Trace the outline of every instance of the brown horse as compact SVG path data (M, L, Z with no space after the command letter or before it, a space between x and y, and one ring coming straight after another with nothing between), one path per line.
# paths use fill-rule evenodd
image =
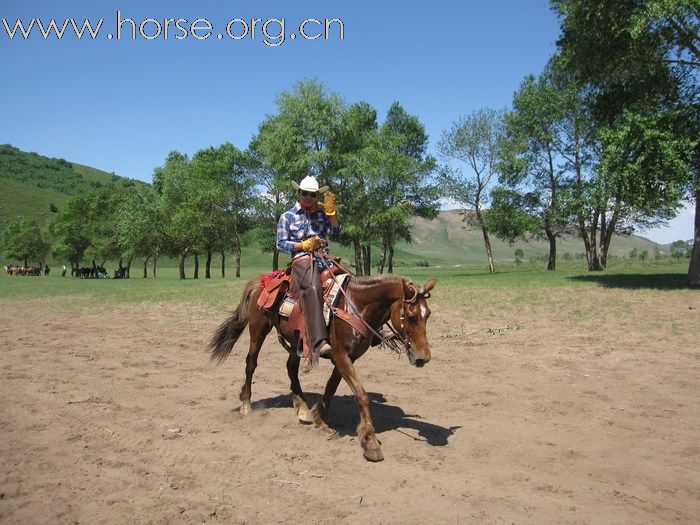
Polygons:
M300 358L295 351L298 333L289 326L287 319L265 313L258 308L257 300L261 292L260 278L256 277L247 283L238 306L229 319L220 326L210 341L211 359L221 362L227 357L246 326L249 325L250 343L246 363L246 379L240 393L240 412L245 415L251 412L251 384L261 346L273 326L277 329L279 342L288 350L287 370L291 383L292 400L300 421L314 424L326 433L334 434L327 421L328 409L342 377L354 393L360 412L360 421L357 431L364 455L369 461L381 461L383 457L379 441L376 436L369 408L369 399L356 374L353 363L366 352L372 342L373 335L365 336L343 321L334 317L329 331L332 350L331 361L335 365L321 400L309 411L298 378ZM357 309L355 313L377 332L389 320L404 344L410 363L420 368L431 359L426 333L426 322L431 313L425 301L438 280L432 279L419 287L406 278L394 275L377 277L351 278L346 290L347 299L341 296L339 310L349 301Z

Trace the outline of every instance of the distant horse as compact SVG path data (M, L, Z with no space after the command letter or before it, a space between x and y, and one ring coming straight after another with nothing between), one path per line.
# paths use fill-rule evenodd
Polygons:
M299 334L290 325L288 320L276 314L268 314L257 307L257 300L261 292L260 278L256 277L247 283L238 306L229 319L220 326L210 341L211 359L220 362L224 361L247 325L249 325L250 343L246 363L246 379L239 396L242 403L239 411L244 415L251 412L251 386L260 348L273 326L277 329L279 342L288 350L287 371L291 382L292 400L300 421L313 424L330 434L336 432L328 425L327 412L342 377L354 393L360 412L360 422L357 429L358 436L365 458L371 461L379 461L383 459L380 443L376 436L369 408L369 399L356 374L353 363L366 352L373 340L373 335L363 335L344 321L334 316L329 330L332 349L331 360L335 366L327 383L322 399L309 411L298 378L300 359L295 350ZM426 301L438 280L432 278L422 286L415 285L407 278L395 275L386 275L377 277L351 278L346 290L346 297L341 297L338 310L347 309L347 302L354 304L354 312L376 332L389 320L404 345L409 361L414 366L421 367L431 359L426 333L426 322L430 314Z

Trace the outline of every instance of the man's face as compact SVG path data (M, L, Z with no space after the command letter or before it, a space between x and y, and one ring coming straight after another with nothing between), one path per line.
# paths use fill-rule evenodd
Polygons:
M299 200L302 205L306 207L312 207L317 203L318 199L318 192L311 192L304 190L299 190L298 193Z

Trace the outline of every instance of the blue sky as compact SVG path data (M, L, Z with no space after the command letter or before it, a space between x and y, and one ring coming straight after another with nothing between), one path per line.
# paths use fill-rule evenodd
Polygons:
M61 22L72 17L80 27L86 17L96 26L98 19L104 19L96 40L75 38L70 25L60 42L54 36L45 41L35 28L27 41L17 34L11 41L0 21L0 59L4 78L0 85L3 114L0 141L49 156L60 157L149 182L153 171L173 148L190 155L202 148L229 141L244 149L267 113L275 113L275 97L301 79L317 79L351 103L365 100L375 107L382 118L394 100L423 121L434 145L444 128L462 115L484 106L509 107L513 93L526 73L539 73L554 50L558 32L558 21L545 0L439 1L348 0L190 1L147 2L128 0L55 1L1 0L0 15L12 27L17 17L27 25L32 18ZM165 19L186 19L185 27L200 17L214 25L211 38L177 40L172 22L168 38L130 40L130 24L122 25L122 39L107 38L116 34L117 12L138 24L151 17L163 28ZM265 46L260 28L265 19L285 19L285 34L298 33L298 24L305 19L341 19L345 38L339 40L336 23L328 40L285 39L279 46ZM667 228L644 234L659 242L692 238L692 212L689 207ZM255 39L216 38L230 20L260 18ZM154 21L143 26L148 37L156 33ZM279 34L279 23L268 24L268 35ZM233 35L242 35L242 23L232 26ZM316 34L314 23L307 26L307 34Z

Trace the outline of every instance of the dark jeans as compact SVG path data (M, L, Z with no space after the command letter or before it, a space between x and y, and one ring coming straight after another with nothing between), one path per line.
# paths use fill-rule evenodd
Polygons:
M306 325L307 336L311 349L315 352L329 337L323 314L323 296L319 270L312 257L308 255L303 255L293 260L292 269L292 293L299 298Z

